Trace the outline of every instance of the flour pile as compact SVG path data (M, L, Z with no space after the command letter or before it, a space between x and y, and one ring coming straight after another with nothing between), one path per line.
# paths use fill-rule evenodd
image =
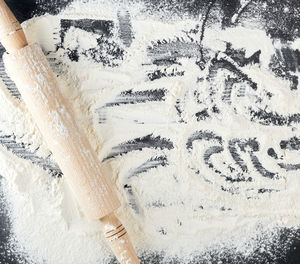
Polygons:
M146 262L155 255L159 264L175 260L194 263L226 263L230 260L246 260L268 256L274 259L288 249L300 223L300 207L299 154L300 144L299 131L300 115L298 77L299 37L283 43L269 36L261 26L250 19L226 28L220 27L216 17L217 7L211 6L211 17L161 19L154 15L142 15L143 6L137 5L125 11L123 6L88 1L84 5L80 2L74 2L56 16L46 15L27 20L23 25L29 43L39 42L58 78L63 95L71 102L75 115L84 128L106 171L116 184L122 207L117 213L126 228L139 254ZM100 223L87 221L76 204L65 181L19 95L12 95L2 83L0 97L2 108L0 115L1 146L0 151L0 174L4 177L7 187L5 192L11 214L12 228L11 248L23 253L24 263L109 263L112 257L102 237ZM283 246L279 240L283 235L283 228L288 228ZM285 69L282 60L287 56L291 59ZM231 19L236 22L241 13L241 8ZM243 10L249 4L244 1Z

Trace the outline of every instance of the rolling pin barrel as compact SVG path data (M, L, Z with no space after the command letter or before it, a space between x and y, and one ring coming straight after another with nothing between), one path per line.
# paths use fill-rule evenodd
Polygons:
M53 155L60 167L67 181L70 185L77 200L82 209L88 218L92 220L100 219L103 224L103 232L111 248L120 262L125 264L135 264L140 263L138 259L125 229L113 213L116 209L120 207L120 203L109 178L103 173L100 162L95 152L92 148L82 129L75 119L69 105L60 92L56 78L47 60L38 44L32 44L28 45L23 31L21 26L3 0L0 0L0 36L1 42L9 54L5 56L5 63L9 74L16 84L28 109L36 123Z
M32 44L18 50L11 54L5 56L5 62L7 70L17 86L27 107L32 115L53 155L60 167L72 189L81 207L89 219L94 220L101 218L117 209L121 205L115 193L109 180L102 171L99 161L88 140L74 118L72 113L68 104L60 92L56 78L49 65L47 60L38 44Z
M20 24L3 0L0 0L0 38L2 44L10 55L6 56L6 65L9 73L16 84L28 109L36 122L55 158L71 186L78 201L81 207L89 219L93 220L98 219L112 212L120 206L120 202L112 188L109 180L102 171L99 161L89 142L79 126L77 124L67 103L60 92L56 78L38 44L28 45L24 33Z

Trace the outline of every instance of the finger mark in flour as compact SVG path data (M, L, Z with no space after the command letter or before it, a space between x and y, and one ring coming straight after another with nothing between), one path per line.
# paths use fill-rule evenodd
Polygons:
M256 170L264 177L266 177L272 179L277 178L279 177L277 172L275 173L268 170L263 166L261 162L258 158L257 156L250 152L250 155L252 163Z
M131 23L130 14L128 10L119 10L117 14L118 18L119 26L119 36L123 43L126 47L130 47L134 37Z
M179 61L178 62L176 58L164 58L162 59L156 59L152 61L152 65L153 64L157 66L168 66L177 65L181 66L182 65Z
M238 82L238 80L237 78L233 78L229 76L227 76L227 78L225 80L225 84L223 93L222 98L223 101L228 104L231 104L231 95L232 89L234 84Z
M22 142L17 142L16 137L13 135L7 135L0 131L0 144L17 156L24 159L29 160L34 164L35 164L41 167L45 170L49 172L51 176L56 177L61 177L62 173L58 165L51 160L50 157L41 157L36 154L37 149L33 152L28 149L29 146Z
M130 170L128 174L127 179L132 179L130 178L135 177L142 173L149 171L151 169L156 168L160 166L164 166L168 165L168 161L167 156L154 156L156 157L152 157L145 162L139 166L135 168Z
M137 203L137 200L134 193L132 186L128 184L125 184L123 187L126 193L127 200L129 205L136 214L140 214L142 209Z
M218 154L224 151L224 148L221 146L214 146L207 149L204 154L204 163L217 174L218 174L225 179L225 181L230 183L243 182L252 181L252 180L251 176L246 178L244 174L238 173L235 168L229 165L225 162L224 161L224 165L226 165L230 172L229 176L225 174L225 170L224 168L220 169L216 168L214 164L210 161L210 159L214 154Z
M209 168L214 169L214 172L220 174L221 174L221 171L217 169L215 169L213 164L210 160L211 156L215 154L221 153L224 149L222 146L213 146L209 148L205 151L203 158L206 165L208 165Z
M113 147L111 151L103 160L103 161L123 155L133 151L140 151L145 148L161 149L161 150L165 149L169 150L174 148L173 144L170 139L160 137L160 136L155 137L151 134L148 135L143 137L136 138L132 140L125 142Z
M184 76L185 71L181 71L177 70L177 68L168 69L164 68L164 69L160 70L162 69L154 70L153 72L149 72L147 75L147 76L151 82L152 81L163 78L176 77L180 76Z
M12 96L18 99L22 98L21 97L21 95L15 84L10 78L6 72L4 64L3 59L2 57L5 51L4 47L1 44L0 46L0 75L1 79L5 85Z
M163 208L167 206L165 203L160 200L156 200L154 201L150 202L152 203L148 203L144 206L147 208L151 208L149 207L156 208Z
M167 156L155 156L157 157L152 157L141 165L132 169L128 172L127 181L128 181L135 177L139 177L139 175L148 171L152 169L156 168L160 166L164 166L168 165L168 163ZM137 215L141 212L141 207L139 206L134 193L132 186L128 183L127 183L123 186L126 193L127 199L130 206Z
M179 58L184 58L199 57L199 46L197 43L193 43L189 40L185 41L187 40L177 38L176 40L158 40L151 45L147 48L148 56L152 59L152 63L156 64L160 64L165 63L166 65L173 64Z
M105 123L107 119L107 108L114 107L122 105L131 104L138 104L143 103L154 102L165 101L165 97L167 90L163 88L156 88L158 89L139 91L127 90L122 92L118 95L115 97L114 101L106 103L105 105L101 107L96 109L97 114L98 112L99 119L99 123Z
M223 141L221 137L217 135L210 131L204 131L200 130L193 133L187 140L186 146L188 150L191 150L193 147L193 142L196 140L208 140L206 141L214 140L218 142L220 144L222 144L222 140Z
M246 152L248 152L252 162L252 164L257 171L262 175L260 176L267 177L272 179L277 176L278 176L278 173L274 173L269 171L265 168L264 167L261 162L258 158L254 153L259 151L259 144L257 140L253 139L249 138L251 139L236 139L232 140L229 144L230 147L229 147L232 157L245 173L249 171L247 166L244 160L241 159L240 155L239 155L235 146L237 145L241 151Z
M227 182L232 183L236 182L245 181L245 179L241 178L239 174L235 177L224 174L224 169L219 169L215 166L211 160L211 158L213 155L222 153L224 151L223 142L222 138L210 131L198 131L188 138L186 146L190 154L193 148L193 142L197 140L204 141L209 141L215 143L217 143L221 146L215 146L207 147L204 152L203 157L204 163L217 175L225 180L224 184ZM221 190L228 191L232 193L238 193L238 189L235 187L224 187L221 183ZM203 179L211 184L215 184L214 180L210 179L210 175L202 175ZM196 174L201 174L201 165L200 169L191 167L191 169L195 171ZM233 173L234 168L231 167L224 163Z
M300 169L300 164L292 164L278 163L279 166L287 171L292 171Z
M149 102L156 101L164 101L167 90L162 88L158 89L139 91L128 90L122 92L115 98L114 102L108 103L105 105L106 107L117 106L123 104L132 104Z
M248 112L251 121L260 123L261 124L267 126L271 125L280 126L291 126L291 125L300 123L300 113L296 113L288 115L282 115L276 112L272 112L262 109L259 108L255 110L253 107L249 107Z
M272 172L265 168L255 152L259 153L260 157L265 154L259 152L259 142L255 139L240 139L236 138L228 140L228 149L231 156L238 168L236 168L231 164L230 160L226 160L225 156L222 155L226 155L223 145L225 143L220 136L217 136L213 131L198 131L188 138L187 143L187 148L190 153L197 156L197 152L203 153L203 163L215 174L202 173L201 160L188 167L202 177L206 182L219 186L221 190L235 194L240 194L242 185L235 185L242 182L253 184L255 182L253 174L253 170L257 171L260 176L273 180L277 180L281 178L281 176L279 177L278 172ZM249 198L253 197L252 195L259 194L258 189L251 189L245 185L246 189L244 191L249 192ZM293 165L287 164L280 167L292 170L298 169L298 165ZM200 146L192 144L197 140L203 141ZM248 157L247 159L241 156L241 153L245 153ZM208 146L209 142L214 144L218 142L218 145ZM221 157L214 158L214 155L219 155L220 153ZM197 148L194 153L192 149ZM276 190L276 188L270 188L269 189ZM220 162L222 158L223 157L224 161Z
M240 153L239 155L237 147L238 145L240 149L245 152L244 146L239 144L241 143L239 139L230 139L228 143L228 148L231 155L233 159L236 163L242 170L244 172L248 172L248 168L246 163L243 158L242 160Z
M223 70L225 69L234 74L238 78L239 82L246 82L253 90L257 90L257 83L254 82L247 74L243 73L243 71L235 66L235 65L224 58L219 58L215 57L210 61L209 72L207 78L208 81L213 80L219 70Z

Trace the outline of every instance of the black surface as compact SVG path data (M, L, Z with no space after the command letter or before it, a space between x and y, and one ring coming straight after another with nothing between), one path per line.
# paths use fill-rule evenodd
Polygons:
M283 42L288 41L300 36L300 4L299 0L274 1L270 0L252 0L250 8L245 11L261 22L267 33L274 39L279 39ZM300 264L300 231L285 228L280 231L274 246L269 245L268 251L262 253L258 250L248 257L231 253L219 255L216 251L208 252L204 259L202 255L189 263L249 263ZM144 11L150 13L163 11L169 14L186 14L196 17L203 11L206 15L206 23L219 22L223 28L234 26L231 20L233 15L240 7L240 1L236 0L201 1L193 0L182 1L178 0L143 0L146 7ZM204 67L206 60L206 56L204 48L184 43L174 43L158 43L148 49L149 55L153 60L154 65L167 65L175 63L178 56L199 56L199 68ZM72 1L44 0L11 0L6 1L21 22L36 15L40 15L46 12L53 14L57 13ZM0 213L0 263L11 264L25 263L22 255L9 248L10 224L4 198L0 195L1 208ZM278 76L292 80L291 90L297 89L298 81L293 74L299 64L299 51L283 50L274 58L271 68ZM149 147L172 148L172 142L162 138L150 135L117 145L108 158L113 158L133 150ZM289 125L293 122L300 122L300 117L291 115L287 117L263 111L259 112L253 110L252 114L253 122L257 122L263 125ZM276 177L273 173L264 170L254 154L258 146L254 140L245 142L237 140L229 142L228 147L233 157L240 166L246 170L245 166L237 155L237 148L242 148L247 145L252 147L251 158L263 175L267 177ZM7 135L9 142L5 146L14 153L25 158L35 160L38 165L46 169L58 171L56 165L47 160L41 159L26 151L26 145L18 145L14 140L13 135ZM213 74L219 68L225 68L236 74L237 78L226 83L229 89L235 81L245 80L255 91L255 83L227 61L214 59L211 64L209 78L213 78ZM249 58L245 58L243 51L233 49L229 44L225 53L241 66L248 64L259 63L259 50ZM121 94L117 97L115 102L109 103L104 107L110 107L121 104L139 103L146 95L137 93L133 95L130 89L127 93ZM190 137L186 148L191 149L193 140L212 139L218 143L222 141L218 136L198 131ZM141 166L135 172L145 171L152 166L165 166L168 162L166 157L163 156L157 159L150 159L148 163ZM163 253L145 254L141 257L142 263L161 263L164 257ZM214 105L213 109L205 109L195 114L200 121L210 117L210 115L218 113L218 109ZM299 150L299 143L297 138L287 140L283 140L280 146L287 149ZM84 21L71 21L67 20L62 22L62 27L77 26L81 27L85 25ZM149 101L159 101L164 99L164 89L157 94L149 93ZM95 25L100 23L104 33L109 36L111 22L94 21ZM157 71L149 74L149 79L153 80L167 76L165 72ZM208 17L211 10L218 10L220 17ZM113 67L117 64L111 64L100 57L99 62L109 67ZM76 60L78 55L75 50L69 53L70 60ZM278 158L275 152L270 148L268 153L271 157ZM117 50L116 58L122 58L123 50ZM217 146L211 151L222 151L223 146ZM165 57L173 49L176 56ZM203 37L206 24L204 23L200 29ZM126 39L123 44L130 45L132 39ZM130 193L131 186L125 184L124 188ZM277 251L282 244L288 250ZM183 110L178 105L177 109L179 117ZM93 31L93 27L88 27L83 29ZM14 96L19 97L16 90ZM290 164L282 164L290 168ZM101 52L101 50L94 50L93 52ZM184 72L177 72L176 74L184 74ZM130 28L124 30L129 33ZM0 184L6 183L2 179ZM113 46L115 43L106 43ZM105 121L103 116L100 122ZM245 177L238 180L247 180ZM180 262L173 260L174 264ZM285 12L287 7L290 12ZM0 137L5 138L6 134ZM183 118L180 122L185 122ZM260 190L264 192L269 190ZM52 176L56 176L55 172Z

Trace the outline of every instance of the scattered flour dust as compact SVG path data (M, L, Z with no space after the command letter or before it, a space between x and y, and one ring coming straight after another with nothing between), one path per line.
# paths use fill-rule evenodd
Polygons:
M130 48L120 41L117 28L111 29L113 42L125 50L122 58L108 53L115 66L111 67L89 55L87 51L96 48L100 32L91 32L71 26L64 33L64 44L59 46L61 20L84 19L107 19L118 25L117 9L113 6L99 6L92 1L86 4L86 9L75 3L56 16L46 15L26 21L23 25L29 42L38 42L41 46L58 77L62 92L71 102L75 115L84 128L100 159L105 159L120 143L151 134L155 138L168 138L173 147L144 148L119 155L105 161L103 166L116 184L122 205L117 213L126 228L139 255L160 252L163 256L162 263L176 257L187 262L198 256L209 259L209 251L217 255L226 252L246 257L259 250L266 251L276 248L280 227L297 227L300 222L300 183L296 171L279 170L273 179L261 176L258 170L249 165L248 172L252 180L230 183L210 167L215 166L227 173L225 165L234 163L226 146L235 138L258 138L260 145L260 151L255 152L268 170L274 169L274 161L264 154L270 145L276 145L283 138L293 137L297 124L292 129L284 126L264 126L247 119L246 106L255 104L258 95L263 97L268 81L276 89L271 106L281 113L300 111L297 97L287 94L288 81L274 77L267 68L274 49L274 44L262 30L237 27L221 30L212 26L206 30L203 46L210 47L210 52L224 56L225 42L230 41L233 47L246 49L246 57L261 49L261 65L247 65L243 69L258 85L257 90L245 88L245 97L232 96L230 104L221 100L226 76L231 74L225 70L217 74L213 81L204 78L207 71L200 71L193 58L180 57L177 71L185 68L185 75L147 81L147 74L157 68L148 56L147 46L160 39L174 40L187 37L185 32L196 26L196 21L186 19L167 23L154 18L144 19L134 10L130 10L133 38ZM83 216L63 178L51 177L48 172L30 161L16 156L0 145L0 173L5 179L6 191L13 231L12 246L23 253L29 263L78 264L107 263L112 256L103 239L99 222L90 222ZM39 156L48 157L50 153L41 136L22 101L11 96L2 82L0 96L1 107L0 118L0 130L8 134L14 134L17 141L22 142ZM220 111L219 116L200 122L194 118L199 106L193 96L197 85L202 88L197 98L205 105L209 100L211 83L215 88L212 101L216 103ZM130 90L134 92L159 89L164 89L164 100L137 104L131 103L122 103L121 93ZM152 157L168 157L165 165L133 172ZM212 140L200 141L200 135L208 137L209 133L194 134L202 130L220 134L222 139L214 136ZM288 157L290 161L296 161L298 156L276 147L277 154ZM254 158L249 145L243 153L246 164L251 164ZM207 149L224 150L222 155L216 154L205 160ZM66 51L76 49L80 60L72 60ZM180 120L175 106L179 98L184 98L178 107L184 109ZM99 122L100 112L105 116L105 121ZM157 59L164 51L156 49ZM198 79L205 79L201 84Z

